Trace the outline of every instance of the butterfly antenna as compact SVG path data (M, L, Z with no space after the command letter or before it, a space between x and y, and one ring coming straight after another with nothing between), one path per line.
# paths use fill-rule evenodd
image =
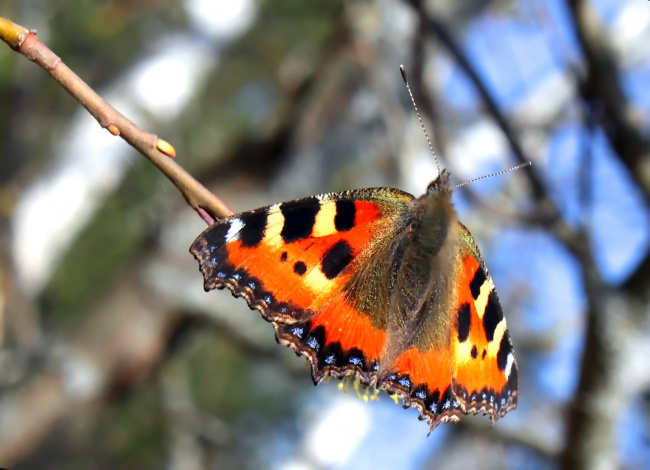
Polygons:
M441 171L439 163L428 134L425 127L422 119L416 104L409 84L404 66L400 64L400 71L404 82L410 97L415 110L416 114L429 146L432 154L435 160L436 166L439 175Z
M530 161L505 170L490 174L479 177L454 186L452 189L455 189L474 182L484 179L504 174L512 171L521 169L533 165Z

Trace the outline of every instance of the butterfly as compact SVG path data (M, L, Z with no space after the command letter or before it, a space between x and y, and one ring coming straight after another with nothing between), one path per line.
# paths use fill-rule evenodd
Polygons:
M357 379L362 383L401 397L405 406L419 409L419 419L428 421L431 431L441 423L459 420L463 414L488 414L493 423L517 406L518 372L513 346L495 287L472 235L458 219L452 203L448 171L442 170L420 198L394 188L369 188L308 197L233 215L209 227L193 242L190 251L199 262L206 291L227 288L274 325L276 340L309 360L315 385L327 377Z

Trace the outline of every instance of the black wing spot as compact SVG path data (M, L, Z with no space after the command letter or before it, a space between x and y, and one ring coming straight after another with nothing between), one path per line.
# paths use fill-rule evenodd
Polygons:
M477 347L475 344L472 348L471 353L471 357L474 359L476 359L478 355L478 352Z
M263 240L267 223L268 209L245 213L239 216L239 218L242 222L243 226L239 234L242 246L247 247L255 247Z
M510 341L508 332L506 331L503 336L501 341L497 355L497 363L499 370L503 371L506 369L508 354L512 353L512 346Z
M336 215L334 220L336 231L348 231L354 227L356 211L356 207L354 201L350 200L341 200L336 202Z
M470 305L467 303L463 303L459 308L457 318L457 325L458 339L460 343L464 342L468 339L471 325L471 316Z
M497 326L503 318L503 313L496 297L496 293L493 289L489 296L485 311L483 317L483 324L488 342L494 341L494 333Z
M288 254L285 250L285 252L282 252L280 259L282 262L286 262L288 258Z
M486 349L483 349L482 355L482 359L483 361L486 357L487 352Z
M321 270L326 277L331 280L338 276L349 264L353 258L353 253L352 248L348 242L343 239L332 246L325 254L321 262Z
M307 270L307 268L306 264L302 261L299 261L295 263L293 268L295 273L301 276L305 274Z
M478 299L482 285L488 279L483 269L479 266L470 284L470 289L474 300Z
M320 202L314 196L296 201L286 202L279 205L284 218L284 223L281 235L285 243L290 243L299 239L307 237L311 235L315 222L316 216L320 209Z

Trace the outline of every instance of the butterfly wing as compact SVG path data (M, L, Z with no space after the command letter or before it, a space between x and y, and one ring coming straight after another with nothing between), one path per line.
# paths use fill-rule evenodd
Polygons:
M414 407L420 411L420 418L428 421L432 430L441 423L459 420L463 414L483 412L490 415L492 423L516 407L518 390L517 364L501 307L493 284L471 234L462 224L458 223L458 228L454 233L456 245L452 266L444 266L450 285L441 284L428 298L422 309L421 320L410 343L390 365L391 373L379 379L378 387L401 397L405 407Z
M312 365L312 375L316 383L328 376L339 377L358 374L364 383L372 383L384 341L381 313L367 314L349 301L349 294L345 288L353 273L361 269L373 253L386 251L385 246L393 236L397 225L413 196L398 190L383 188L374 188L315 196L242 213L223 220L205 230L195 241L190 250L199 262L207 290L228 288L234 296L243 297L251 308L259 310L266 320L274 323L277 341L307 357Z
M492 280L472 236L461 223L460 244L460 255L462 262L462 268L458 283L458 299L452 331L453 377L453 393L465 413L482 413L490 415L493 423L512 409L516 408L518 392L518 370L511 339L507 327L506 321Z

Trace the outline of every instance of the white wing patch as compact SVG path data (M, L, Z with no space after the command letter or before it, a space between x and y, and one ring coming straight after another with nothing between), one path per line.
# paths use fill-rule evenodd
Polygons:
M235 218L230 219L229 223L230 223L229 229L226 236L226 244L234 240L238 240L240 231L241 231L245 224L241 219L235 217Z
M507 378L509 378L512 368L514 361L514 357L513 353L509 353L507 357L505 370L505 374Z

